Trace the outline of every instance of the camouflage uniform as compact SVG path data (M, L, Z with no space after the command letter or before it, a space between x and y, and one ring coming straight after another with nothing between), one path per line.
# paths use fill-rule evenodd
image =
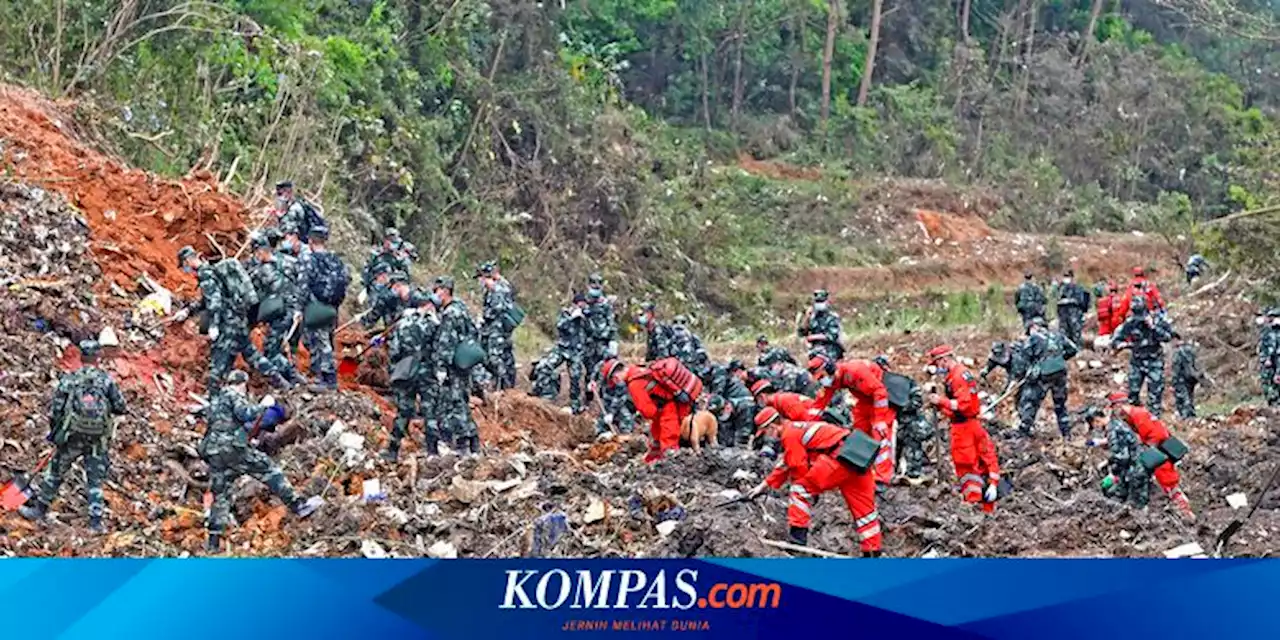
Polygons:
M1072 425L1067 407L1068 391L1068 374L1067 361L1077 355L1078 347L1059 332L1045 331L1033 331L1027 342L1026 357L1030 367L1030 374L1019 398L1019 414L1022 432L1029 435L1033 430L1037 414L1047 392L1052 397L1057 424L1060 433L1064 438L1069 436Z
M1201 254L1193 254L1189 259L1185 267L1185 273L1187 284L1190 285L1204 273L1202 272L1210 266Z
M588 306L584 312L586 321L586 344L584 365L588 374L594 379L598 378L600 365L608 358L616 355L618 329L612 305L600 289L592 289L588 294Z
M549 367L556 349L554 345L545 350L540 358L531 363L531 370L529 379L532 385L530 395L551 401L559 397L561 386L559 375L555 369Z
M326 250L315 251L308 248L299 257L300 289L306 302L316 301L313 291L326 289L326 283L340 282L347 277L345 273L346 267L339 261L331 261L321 256L333 255ZM304 327L301 332L310 357L310 370L313 375L318 376L324 385L335 388L337 383L336 365L333 345L334 343L335 323L325 326L309 328ZM340 267L342 271L338 271L336 267Z
M841 341L841 321L838 314L826 307L825 297L823 302L816 303L802 320L797 330L797 335L808 342L810 356L821 354L834 361L843 358L844 351ZM808 341L809 336L819 337L812 341Z
M710 370L706 384L706 391L712 399L720 399L715 407L709 401L708 410L715 414L719 424L718 435L719 443L724 446L744 445L748 442L754 431L755 401L749 390L738 377L732 375L727 366L713 366Z
M1123 503L1127 501L1136 506L1147 506L1149 499L1150 475L1139 462L1142 446L1136 433L1122 420L1111 418L1107 426L1107 443L1109 454L1109 470L1113 480L1111 487L1105 491L1106 495Z
M372 294L372 286L377 275L381 271L393 272L398 271L409 273L412 262L409 245L400 239L398 231L390 227L385 233L384 245L371 249L361 273L363 287ZM390 249L385 246L387 241L391 244Z
M1196 417L1195 404L1195 390L1203 376L1198 366L1195 345L1186 341L1177 346L1173 353L1172 364L1172 378L1176 410L1179 417L1186 418Z
M406 436L409 424L415 417L423 417L427 452L433 455L437 454L440 435L437 406L439 387L435 375L434 363L425 351L435 342L440 323L434 311L426 310L419 304L404 311L402 317L390 334L388 342L389 368L393 370L400 361L406 358L414 358L416 363L409 379L393 382L393 398L397 411L388 447L388 458L394 458L398 453L402 439Z
M268 330L263 340L264 357L270 362L272 369L280 373L289 380L297 382L299 377L292 363L284 354L286 337L294 326L295 316L301 314L301 308L294 283L280 263L274 260L257 262L250 272L251 279L258 294L259 300L265 302L268 298L277 297L282 298L284 305L284 313L278 318L268 323Z
M303 310L309 300L309 293L306 289L306 281L301 258L292 253L281 249L274 252L274 259L279 265L294 298L297 302L299 313ZM289 351L288 359L295 362L299 345L305 330L300 323L289 339L287 347Z
M483 343L487 354L486 367L496 380L498 389L507 389L515 387L516 369L512 340L513 327L508 325L508 314L515 306L514 288L505 278L499 277L492 287L485 287L483 299L483 323L480 329Z
M60 379L53 395L50 412L51 437L56 447L55 453L40 479L34 493L33 504L23 507L23 516L40 518L55 498L65 476L75 461L82 458L85 471L85 489L91 528L101 532L104 513L103 484L108 474L109 462L109 444L114 432L113 418L126 412L125 402L117 384L106 372L92 365L86 365Z
M636 411L626 385L613 385L604 380L600 385L603 410L597 420L595 426L597 434L606 432L612 429L622 434L629 434L634 432L636 427Z
M579 307L571 306L561 310L556 323L557 339L555 345L540 362L541 374L542 378L536 384L542 392L537 395L553 402L559 394L559 367L563 365L567 367L569 378L570 408L576 413L583 411L582 396L582 385L587 375L583 361L585 341L585 318ZM554 386L548 379L555 378Z
M1272 309L1268 311L1266 319L1269 324L1262 329L1258 346L1259 372L1260 381L1266 402L1270 406L1280 406L1280 384L1276 384L1276 377L1280 372L1280 326L1271 323L1280 318L1280 309Z
M1082 344L1082 336L1085 314L1090 305L1091 297L1089 292L1082 286L1072 280L1062 282L1058 290L1058 297L1057 308L1059 329L1068 340L1078 346Z
M770 346L760 353L757 360L757 366L768 367L777 362L783 362L793 364L797 364L794 358L788 350L782 347L774 346Z
M210 330L217 329L218 335L212 342L210 349L210 361L207 391L212 395L220 388L222 381L233 366L237 355L242 356L248 364L267 377L277 373L269 359L264 356L250 340L249 319L232 307L226 296L223 285L213 266L205 262L197 270L198 285L201 291L201 299L191 308L192 312L204 311L208 316Z
M390 286L379 285L375 283L370 294L370 310L361 320L361 324L367 329L373 329L381 320L387 327L399 317L405 305L405 301L392 290Z
M1124 345L1131 349L1128 383L1130 405L1140 406L1142 386L1145 380L1148 394L1146 407L1156 417L1161 416L1164 381L1163 343L1172 340L1172 328L1164 316L1146 312L1144 306L1137 303L1140 298L1135 295L1132 315L1116 331L1114 344Z
M683 317L678 317L671 329L672 333L672 354L691 371L696 372L702 369L706 359L706 352L699 337L689 329Z
M440 323L433 351L434 363L437 379L441 383L437 410L444 436L452 439L457 446L470 445L473 451L478 451L478 433L469 403L471 380L469 373L459 369L452 363L455 350L465 341L474 341L478 338L476 327L465 304L455 297L438 312Z
M208 422L206 433L199 446L199 453L210 467L210 485L214 500L207 525L209 532L215 536L222 533L229 519L232 485L242 475L249 475L263 483L288 506L296 512L303 503L277 464L263 452L251 446L248 440L249 431L266 409L252 402L236 388L228 387L214 395L206 413Z
M288 202L285 208L285 212L279 216L276 226L282 235L291 233L296 235L300 235L306 217L305 210L302 203L295 198Z
M674 329L669 325L655 320L645 327L647 333L645 361L649 362L676 355Z
M935 427L925 415L923 389L917 384L913 384L911 389L907 407L897 410L897 434L901 455L905 463L905 473L908 478L921 478L923 469L926 458L924 451L925 443L934 438Z
M1045 294L1042 288L1031 280L1029 275L1026 280L1020 285L1015 294L1015 307L1021 318L1025 329L1029 328L1032 320L1037 317L1043 317L1045 312L1046 300Z

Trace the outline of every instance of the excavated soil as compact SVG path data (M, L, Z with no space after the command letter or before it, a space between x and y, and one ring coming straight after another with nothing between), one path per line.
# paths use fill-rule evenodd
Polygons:
M102 364L120 380L132 412L118 424L106 492L112 534L88 536L81 473L72 471L46 523L32 524L12 513L0 513L0 552L9 555L177 556L202 553L207 470L194 451L204 426L192 411L201 390L207 346L187 326L160 328L131 312L148 289L136 280L142 273L183 295L194 285L174 269L172 254L181 243L233 245L243 232L244 208L205 177L165 182L126 168L80 142L55 107L22 90L0 90L0 143L4 165L25 181L0 183L0 276L8 290L0 306L0 455L1 477L19 476L46 452L46 402L59 373L80 362L73 343L111 326L121 345L105 351ZM299 522L257 482L245 477L236 484L229 552L239 555L364 556L780 556L760 538L785 538L785 495L717 507L759 481L772 464L742 450L681 451L655 465L643 465L644 436L595 441L590 416L575 417L518 391L492 394L474 407L484 443L483 456L421 456L421 425L414 424L398 463L379 460L395 410L375 388L386 384L375 351L337 393L317 395L301 390L276 395L291 409L292 419L262 441L300 492L328 500L312 518ZM1066 445L1053 435L1046 406L1035 439L1012 437L1012 406L1000 406L992 428L1004 466L1016 489L990 517L958 502L951 481L944 431L928 449L932 487L890 487L880 502L887 554L901 556L1153 556L1190 541L1212 551L1215 534L1244 512L1230 507L1224 497L1242 491L1255 501L1276 460L1275 414L1240 404L1259 392L1250 372L1250 350L1256 339L1251 305L1227 283L1213 291L1171 296L1177 326L1203 344L1202 360L1217 384L1204 390L1205 419L1168 422L1193 448L1182 465L1183 485L1201 518L1194 524L1183 523L1158 492L1146 511L1119 506L1099 495L1105 451L1084 447L1082 430ZM983 221L996 204L924 183L897 190L912 200L902 206L869 194L869 207L898 221L909 257L929 267L902 263L882 272L811 273L783 286L806 290L825 284L846 300L857 292L976 287L1019 276L1021 267L1044 261L1043 238L990 231ZM978 328L937 334L923 332L864 335L849 345L855 354L888 353L896 368L919 376L922 352L943 341L979 363L998 334ZM1122 274L1151 247L1143 238L1099 236L1059 240L1087 277ZM1085 352L1072 379L1071 408L1077 409L1115 387L1126 363L1110 355ZM838 496L829 493L814 508L813 546L839 553L857 554L851 519ZM1273 555L1280 517L1268 501L1226 550L1235 555ZM714 344L713 357L751 356L747 345ZM364 341L358 329L340 335L340 346L351 349Z

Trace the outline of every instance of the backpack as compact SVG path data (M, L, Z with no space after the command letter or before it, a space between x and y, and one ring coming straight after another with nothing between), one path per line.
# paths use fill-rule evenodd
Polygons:
M308 279L311 293L317 300L331 306L336 307L340 306L345 299L350 280L349 270L337 255L329 252L311 254L311 258L314 262L313 272Z
M221 282L226 299L232 310L238 313L247 315L260 301L257 292L248 272L242 263L233 258L224 258L213 266L215 274Z
M917 387L916 382L908 376L886 371L882 377L882 382L887 391L889 403L896 411L904 411L910 409L912 404L912 393Z
M93 436L101 435L106 432L110 417L110 407L105 388L101 381L92 377L85 376L76 384L68 398L64 418L68 431Z
M673 394L685 393L691 402L697 401L703 392L703 382L695 375L678 359L674 357L668 357L653 362L649 368L655 380Z
M1040 364L1040 372L1042 376L1048 376L1064 372L1067 367L1065 353L1065 348L1060 337L1056 335L1051 335L1046 338L1045 352Z
M303 210L303 218L300 222L300 227L298 231L298 235L300 240L305 243L309 241L309 234L312 229L321 226L327 226L326 222L314 205L305 199L299 198L297 201L301 206Z

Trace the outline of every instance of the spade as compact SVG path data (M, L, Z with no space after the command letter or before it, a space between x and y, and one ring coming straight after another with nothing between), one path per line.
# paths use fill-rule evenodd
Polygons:
M47 465L54 454L52 450L45 455L29 475L17 474L0 488L0 507L8 511L14 511L26 503L31 495L30 479L39 474Z

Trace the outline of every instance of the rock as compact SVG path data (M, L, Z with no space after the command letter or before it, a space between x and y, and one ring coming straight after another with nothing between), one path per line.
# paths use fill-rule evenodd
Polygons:
M754 480L757 476L757 474L751 471L744 469L736 470L731 477L735 480Z
M465 504L471 504L477 502L488 489L487 483L468 480L459 476L454 476L451 482L450 491L450 495L456 500Z
M1126 530L1121 530L1119 533L1119 538L1126 540L1133 538L1133 534Z
M489 487L496 493L502 493L521 485L522 481L517 478L508 480L489 483Z
M1226 498L1227 503L1234 509L1239 509L1248 506L1248 499L1247 494L1240 492L1228 495Z
M437 516L441 514L441 508L436 503L428 502L424 502L418 504L415 508L415 514L423 518Z
M120 345L118 337L114 329L109 326L105 326L99 334L98 339L100 346L105 348L110 347L117 347Z
M520 501L539 494L538 485L537 481L531 479L523 483L515 489L509 492L506 496L507 500L513 502Z
M398 527L405 526L410 520L410 516L402 510L393 506L388 505L378 508L378 516L392 522Z
M380 481L376 478L368 479L362 481L362 499L366 504L374 502L380 502L386 499L386 493L382 490Z
M1098 369L1102 368L1103 364L1100 360L1091 360L1087 363L1090 369Z
M664 538L668 537L672 533L673 533L680 523L675 520L667 520L654 525L659 534Z
M930 548L927 552L920 556L921 558L932 559L939 558L940 555L936 548Z
M1203 549L1198 543L1192 542L1164 551L1165 557L1171 559L1194 557L1202 558L1206 557Z
M458 556L458 551L454 545L444 540L439 540L431 545L427 550L427 556L431 558L442 559L456 559Z
M337 437L337 443L342 449L350 451L363 451L365 438L356 433L345 431Z
M341 420L335 420L325 433L324 442L328 444L332 444L337 443L342 435L347 432L348 429L345 423Z
M727 489L715 495L725 501L729 501L738 499L743 495L741 492L733 489Z
M583 516L583 520L584 524L591 524L603 520L607 515L607 508L604 502L597 498L592 497Z
M361 541L361 553L365 558L374 559L383 559L388 557L388 553L380 544L372 540L366 539Z

